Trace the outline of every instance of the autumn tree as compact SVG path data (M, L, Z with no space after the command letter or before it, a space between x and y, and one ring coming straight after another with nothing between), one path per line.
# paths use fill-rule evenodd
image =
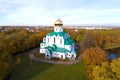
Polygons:
M99 47L95 47L95 48L86 49L83 53L83 58L88 66L89 64L98 65L102 63L103 62L108 60L108 56L106 52L105 54L105 51L101 50Z
M94 39L93 34L91 31L90 31L86 32L86 33L81 43L82 50L83 49L88 49L86 48L96 47L97 45Z
M79 34L78 36L77 34L76 41L80 43L80 41L81 41L83 36Z
M112 71L115 75L118 80L120 80L120 58L116 59L114 59L110 65L110 67L112 70Z
M82 56L84 61L85 61L87 69L88 75L90 76L88 76L90 80L92 77L92 71L93 69L92 68L97 65L99 65L103 62L107 61L108 60L108 56L107 53L104 53L106 52L97 47L93 48L89 48L87 49L83 52L83 56Z
M14 61L16 63L12 63L12 56L16 54L17 53L19 53L34 47L38 46L40 42L41 42L43 38L49 31L50 30L40 30L40 32L38 33L33 33L26 31L28 30L22 29L15 29L11 30L7 32L0 32L0 80L2 80L6 77L8 76L11 71L11 69L12 65L17 64L18 64L22 61L20 60L22 59L18 58Z
M101 66L97 66L93 68L93 72L92 73L94 77L93 80L120 80L120 58L116 59L114 59L111 63L105 62L103 62Z
M101 47L102 49L102 47L104 43L103 44L104 39L102 34L99 32L101 31L95 30L93 34L94 39L96 42L97 46Z
M12 65L11 67L12 62L12 58L10 54L4 51L3 53L0 53L0 80L3 80L7 75L8 77L9 72L10 74L11 69Z

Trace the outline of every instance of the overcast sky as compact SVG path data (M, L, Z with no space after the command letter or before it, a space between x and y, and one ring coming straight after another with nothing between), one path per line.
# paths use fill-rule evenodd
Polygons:
M58 18L61 18L64 24L120 24L120 0L0 0L0 25L53 25L54 21Z

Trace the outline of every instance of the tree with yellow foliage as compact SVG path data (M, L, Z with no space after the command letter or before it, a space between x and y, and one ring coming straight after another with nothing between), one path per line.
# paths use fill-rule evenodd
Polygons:
M81 48L84 50L88 48L95 47L97 46L95 39L94 41L93 33L90 31L86 32L86 34L84 36L82 41L81 42Z
M83 53L83 59L86 63L88 65L99 65L103 62L108 60L108 55L109 54L105 53L106 52L102 50L98 47L94 47L96 48L92 48L86 49Z
M3 53L0 53L0 80L4 80L4 79L11 71L12 63L12 59L11 55L7 52L4 51Z
M106 52L97 47L93 48L86 49L83 53L83 57L82 55L84 61L85 61L88 74L88 78L91 79L92 79L93 76L92 75L93 66L94 67L97 65L101 65L101 63L107 61L108 59L108 55L109 54L105 53Z
M92 79L95 80L120 80L120 58L116 59L114 59L111 63L105 62L103 62L101 66L97 66L93 68L93 72L92 73L94 78Z

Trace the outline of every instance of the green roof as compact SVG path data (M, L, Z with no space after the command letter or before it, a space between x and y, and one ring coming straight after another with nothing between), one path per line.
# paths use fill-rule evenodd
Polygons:
M44 48L48 49L53 50L54 50L54 48L49 46L48 46Z
M64 48L56 48L55 51L58 52L67 53L65 52L70 52L70 51Z
M46 36L55 36L53 35L57 36L60 35L58 36L63 36L63 37L68 34L65 32L53 32L51 33L50 33Z
M70 51L64 48L58 48L60 47L54 48L49 46L44 48L48 49L50 52L51 55L52 53L52 51L65 53L67 52L71 52Z
M68 39L72 44L76 42L71 38L68 38Z
M58 47L54 44L53 43L53 48L56 49Z
M55 36L53 35L57 36L59 36L57 35L65 37L68 33L64 32L54 32L50 33L46 36ZM65 40L64 44L67 45L71 45L75 42L72 38L69 38L65 39Z
M71 38L67 38L67 40L66 38L64 44L67 45L71 45L76 42Z
M70 40L65 40L64 45L72 45L71 41L70 43L69 41Z
M50 53L51 55L53 50L54 52L54 48L52 47L48 46L44 48L47 49L51 52Z

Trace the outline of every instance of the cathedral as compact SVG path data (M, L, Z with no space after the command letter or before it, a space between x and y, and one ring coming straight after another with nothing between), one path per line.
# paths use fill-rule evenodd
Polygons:
M68 58L74 60L75 60L77 55L75 47L75 42L66 31L65 33L63 29L62 25L63 27L63 22L59 19L57 19L54 24L54 31L48 34L43 38L43 42L41 43L40 44L40 54L44 54L46 56L44 57L49 59L55 57L53 58L58 58L63 59Z

